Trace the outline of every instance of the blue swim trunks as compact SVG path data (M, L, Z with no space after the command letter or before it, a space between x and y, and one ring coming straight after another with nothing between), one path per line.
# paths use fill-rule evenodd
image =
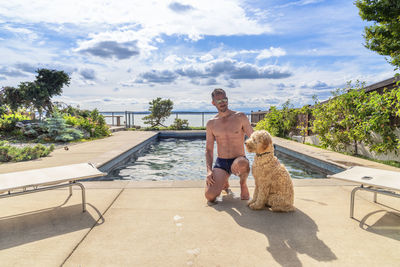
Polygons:
M233 163L236 158L226 159L217 157L216 160L214 167L215 168L219 168L225 170L227 173L232 174L231 167ZM247 159L246 156L245 158Z

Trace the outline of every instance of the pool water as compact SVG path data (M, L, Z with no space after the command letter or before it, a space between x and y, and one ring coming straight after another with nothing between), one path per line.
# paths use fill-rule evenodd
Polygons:
M106 178L109 179L147 180L204 180L206 174L205 147L206 141L202 139L174 139L164 139L152 145L142 155L138 155L125 165L117 168L110 172ZM278 158L286 167L290 173L292 178L297 179L326 178L325 174L319 172L300 162L288 157L281 153L277 153ZM254 154L246 152L246 156L252 165ZM230 179L238 179L240 178L232 174ZM254 179L250 173L249 179ZM214 161L216 157L214 154ZM216 148L213 150L216 152Z

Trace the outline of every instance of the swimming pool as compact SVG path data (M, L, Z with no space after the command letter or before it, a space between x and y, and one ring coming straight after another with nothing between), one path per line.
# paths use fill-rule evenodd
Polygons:
M151 180L155 181L164 180L204 180L206 172L205 151L206 140L202 139L180 139L170 138L164 139L153 144L145 151L138 155L134 155L130 161L124 165L114 169L103 179L132 180ZM326 178L325 174L299 161L289 157L282 153L275 153L279 159L286 167L290 173L292 178L297 179L305 179ZM246 156L252 164L254 155L246 152ZM238 179L240 178L232 174L231 179ZM249 179L254 179L250 173Z

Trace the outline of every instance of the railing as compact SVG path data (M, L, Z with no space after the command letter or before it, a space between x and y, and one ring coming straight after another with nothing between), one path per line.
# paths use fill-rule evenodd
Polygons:
M101 111L100 113L107 118L111 118L111 123L107 123L112 126L120 126L124 125L126 128L130 128L136 125L144 124L143 123L140 117L151 113L148 111ZM206 120L207 115L214 115L218 112L200 111L202 112L194 111L172 111L170 117L166 120L170 119L169 120L181 117L185 115L192 115L201 116L201 127L205 127ZM189 119L189 125L196 124L194 122L195 120L199 126L199 119L193 120ZM121 122L121 118L124 118L124 121ZM246 114L250 119L250 114ZM139 123L137 123L139 118Z

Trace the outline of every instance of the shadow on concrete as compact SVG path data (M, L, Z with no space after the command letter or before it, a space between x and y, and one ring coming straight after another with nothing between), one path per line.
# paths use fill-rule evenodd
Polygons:
M85 229L89 229L96 225L102 224L104 220L99 211L95 207L95 211L101 216L98 223L96 219L93 218L89 212L82 212L82 207L81 203L76 205L40 210L38 211L0 218L0 250L9 248L36 241ZM93 205L87 204L94 208Z
M228 195L223 197L223 201L212 207L219 211L228 213L241 226L256 231L265 235L268 239L269 246L265 248L281 266L303 266L297 255L298 253L307 255L320 262L336 261L337 257L325 243L317 237L318 228L314 221L308 216L298 209L294 212L288 213L275 213L268 210L253 211L247 207L246 202Z
M390 212L386 210L380 210L369 213L360 221L359 227L369 232L384 236L390 238L400 241L400 213L396 212ZM379 213L384 213L382 217L377 220L374 224L370 225L367 224L367 219Z

